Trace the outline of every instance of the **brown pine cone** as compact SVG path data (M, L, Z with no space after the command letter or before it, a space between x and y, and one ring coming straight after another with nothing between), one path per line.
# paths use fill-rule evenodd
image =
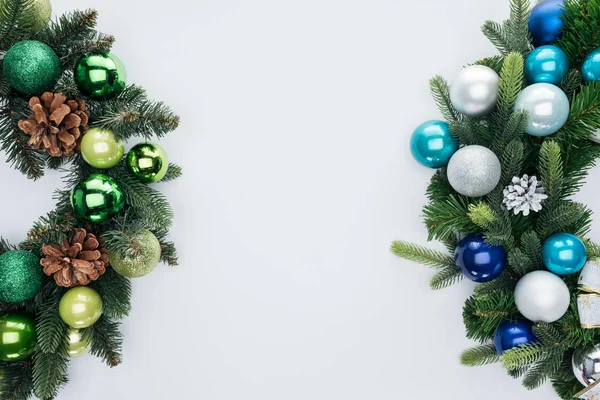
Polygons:
M76 148L79 148L81 138L88 129L89 117L85 102L80 99L70 100L62 93L54 93L46 92L40 98L32 97L28 103L33 113L28 119L19 121L18 125L21 130L31 137L28 144L38 151L47 151L52 157L68 156L74 154Z
M43 245L42 252L47 256L39 261L44 268L45 275L53 275L56 282L59 286L68 287L87 285L104 274L108 265L108 249L98 240L94 234L87 233L85 229L75 229L71 242L65 237L60 245Z

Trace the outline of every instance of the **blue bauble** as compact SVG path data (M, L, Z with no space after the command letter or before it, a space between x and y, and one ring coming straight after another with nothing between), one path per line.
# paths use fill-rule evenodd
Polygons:
M552 272L559 275L569 275L577 273L583 269L587 261L587 250L585 245L577 236L566 233L557 233L546 240L543 245L543 260L546 267Z
M583 79L587 82L592 81L596 81L600 80L600 49L596 49L589 54L586 59L582 67L582 73Z
M528 112L529 120L528 126L525 131L530 135L539 137L552 135L562 128L568 119L570 112L570 105L569 100L565 93L558 87L554 85L546 83L537 83L527 87L522 91L517 100L515 106L515 110L523 110Z
M564 51L556 46L546 45L538 48L529 55L525 63L525 75L529 83L547 83L557 85L561 82L566 75L569 69L568 57Z
M458 150L458 144L451 134L449 125L441 121L428 121L417 127L412 136L411 141L411 151L415 159L424 166L431 168L438 168L445 167L454 153Z
M506 351L519 346L534 343L537 339L534 334L532 328L532 322L522 319L515 321L504 321L498 328L495 334L493 341L497 351L498 355L502 355Z
M562 34L562 30L564 26L564 22L562 18L564 11L564 0L546 0L533 7L529 20L529 29L532 35L534 47L537 47L554 43Z
M505 267L507 257L504 247L498 246L492 246L486 243L483 237L479 235L469 235L460 242L457 247L455 253L455 257L456 263L465 277L476 282L488 282L498 277L503 271Z

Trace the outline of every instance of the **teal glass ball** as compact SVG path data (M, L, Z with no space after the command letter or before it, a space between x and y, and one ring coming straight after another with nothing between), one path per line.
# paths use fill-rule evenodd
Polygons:
M124 155L124 145L122 140L116 138L113 131L106 129L92 128L84 135L81 141L81 153L85 161L90 165L99 169L108 169L114 167L120 162Z
M38 95L46 91L50 91L53 89L61 75L61 67L59 58L53 50L45 44L38 41L28 41L19 42L12 46L5 54L3 64L3 74L13 88L22 93L28 95Z
M92 98L105 99L113 97L119 94L125 89L127 80L127 74L125 66L120 59L113 54L94 53L83 57L76 63L74 74L74 80L81 91Z
M96 223L102 223L122 210L124 206L124 195L120 186L114 179L102 174L92 174L86 179L77 184L73 189L72 194L72 206L76 215L80 218Z
M142 181L148 183L158 182L164 177L168 169L168 158L166 153L162 147L153 143L140 143L132 148L129 152L127 158L127 163L132 174Z
M11 313L0 316L0 360L6 362L14 362L24 360L30 357L34 353L37 340L36 326L36 322L32 315L22 313Z
M9 303L18 303L29 300L36 296L41 290L44 278L43 270L40 265L38 257L29 252L14 250L0 255L0 302Z
M577 236L566 233L558 233L553 235L544 242L543 247L543 260L546 267L552 272L558 275L571 275L580 272L587 262L587 250L585 244Z
M525 64L525 75L529 83L547 83L557 85L564 79L569 69L568 57L562 49L552 45L547 45L536 48L527 58Z
M600 49L596 49L589 54L586 58L582 67L582 74L584 81L588 82L592 81L596 81L600 80Z
M109 252L109 262L113 269L120 275L130 278L136 278L144 276L152 272L156 267L160 261L161 255L161 246L159 241L153 233L146 229L140 229L131 235L131 239L139 251L137 255L122 257L121 254Z
M447 166L449 161L454 153L458 150L458 144L452 135L448 124L441 121L428 121L416 128L411 138L411 151L415 159L421 164L430 168L441 168Z

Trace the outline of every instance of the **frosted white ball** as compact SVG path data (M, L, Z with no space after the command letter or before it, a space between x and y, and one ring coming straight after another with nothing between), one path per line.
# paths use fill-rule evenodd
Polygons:
M562 279L550 272L546 271L535 271L524 276L518 283L515 289L515 301L518 309L523 316L529 320L535 322L544 322L551 323L557 321L566 313L569 308L570 302L570 294L567 286Z
M455 109L459 112L469 117L479 117L489 114L494 108L498 100L500 77L494 70L488 67L479 65L473 65L463 69L451 84L450 93L451 101Z
M485 147L477 145L473 145L464 147L456 152L450 160L447 169L447 173L450 184L457 192L465 196L472 197L480 197L489 194L499 184L501 177L501 164L497 156L489 149Z

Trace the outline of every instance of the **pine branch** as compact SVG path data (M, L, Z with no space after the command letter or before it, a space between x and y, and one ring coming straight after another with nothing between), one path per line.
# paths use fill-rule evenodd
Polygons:
M559 86L567 96L571 100L576 94L578 90L582 84L582 75L578 69L571 69L563 79Z
M570 66L580 66L588 54L593 50L600 47L600 27L598 23L600 19L600 8L596 0L565 1L564 8L563 19L565 23L562 33L562 37L557 40L556 45L565 51L568 56Z
M34 0L4 0L0 9L0 49L7 49L17 42L25 39L29 34L31 23L22 12L32 6Z
M121 347L122 343L122 336L118 329L120 324L110 321L106 316L102 316L96 324L89 328L87 328L84 334L90 334L91 339L91 354L100 358L111 368L119 365L122 361Z
M103 315L109 318L118 320L128 316L131 310L131 296L132 292L130 280L116 273L112 268L108 268L105 274L90 286L98 292L102 299L103 307Z
M434 290L439 290L444 289L453 285L463 280L464 277L460 270L454 265L452 266L448 266L436 272L436 274L430 279L429 283L430 287Z
M498 327L503 321L517 317L519 313L514 302L514 293L511 291L498 290L493 292L474 295L466 301L463 310L463 317L468 338L480 341L485 342L491 339L495 333Z
M525 147L522 142L513 139L506 147L501 158L502 170L502 182L507 186L515 176L521 176L521 174L525 160Z
M537 234L533 231L529 231L522 236L521 241L522 248L525 255L528 259L535 270L543 268L542 251L542 245L540 240Z
M31 360L0 364L0 393L3 395L2 400L27 400L32 396L33 390L33 382L32 374L33 364Z
M583 204L571 202L562 202L556 206L542 211L538 220L537 223L536 231L540 237L547 237L555 232L567 232L569 227L574 225L583 217L584 217L587 210Z
M531 365L540 361L545 360L549 357L549 353L551 350L538 343L532 343L508 350L504 352L500 359L502 361L504 368L511 370Z
M450 97L450 90L447 82L442 76L436 76L430 80L430 91L440 112L447 122L459 121L462 117L456 110L452 104Z
M518 248L512 250L508 255L508 261L511 267L515 272L521 276L523 276L539 268L531 262L533 261L520 249Z
M33 379L35 395L42 400L50 400L55 398L58 394L59 389L67 382L67 370L68 366L67 347L66 336L64 342L58 352L52 353L36 352L33 357Z
M547 139L543 144L540 150L540 162L539 169L541 177L542 185L549 197L548 201L553 201L560 198L563 181L563 164L560 146L555 142Z
M162 182L166 182L175 180L181 177L182 175L182 168L178 165L173 163L169 163L169 166L166 174L161 181Z
M164 237L159 237L161 248L161 261L172 267L179 265L178 262L178 256L176 248L174 243L170 241L166 241Z
M450 195L445 200L433 201L429 205L425 206L423 212L425 221L429 234L429 240L437 239L443 241L457 232L468 234L477 232L478 228L469 217L469 199L461 196Z
M398 256L407 260L415 262L425 266L440 270L446 269L448 267L452 267L456 269L454 258L441 252L429 249L426 247L402 241L396 241L392 243L391 251Z
M508 44L511 51L526 55L532 50L531 41L531 36L528 25L530 13L530 4L529 0L510 0L510 6L511 14L509 20L505 22L505 30Z
M64 236L68 235L77 224L77 220L71 211L67 212L60 212L60 210L55 210L39 218L27 234L27 239L18 246L24 250L30 251L35 253L39 253L43 245L61 242Z
M508 41L506 33L503 26L497 22L491 21L486 21L481 29L483 33L498 50L502 55L506 55L510 53L511 50Z
M494 210L485 202L481 202L469 205L469 217L473 223L482 229L486 230L490 228L494 222L498 221L498 217Z
M463 352L460 357L461 364L465 366L473 367L477 367L495 363L499 361L500 357L497 353L495 346L491 344L483 345L469 349Z
M59 303L65 290L55 285L52 285L54 289L50 296L46 298L42 306L39 314L37 318L37 342L39 350L44 353L51 354L59 352L66 339L68 327L62 320L59 314Z

